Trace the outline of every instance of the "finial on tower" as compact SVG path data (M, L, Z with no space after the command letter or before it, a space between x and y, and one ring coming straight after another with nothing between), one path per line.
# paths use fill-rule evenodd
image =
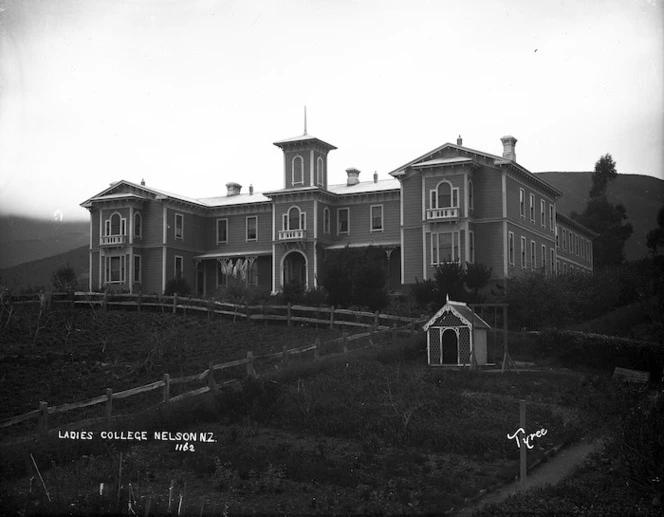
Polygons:
M306 104L304 107L304 135L307 135L307 115Z

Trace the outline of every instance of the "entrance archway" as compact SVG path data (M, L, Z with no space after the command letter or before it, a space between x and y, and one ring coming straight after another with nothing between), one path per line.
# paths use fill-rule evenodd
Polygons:
M456 331L452 329L444 329L442 336L442 364L458 364L458 337Z
M305 288L307 284L307 264L306 257L301 253L297 251L293 251L284 256L283 269L283 285L294 283L298 284Z

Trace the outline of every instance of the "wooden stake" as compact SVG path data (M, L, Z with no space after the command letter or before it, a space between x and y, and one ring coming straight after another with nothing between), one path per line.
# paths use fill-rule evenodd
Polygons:
M47 497L48 501L51 502L50 494L49 494L42 476L38 468L32 453L30 453L30 457L33 465L36 471L41 482Z
M524 491L526 487L527 463L527 447L525 441L522 436L522 442L520 448L520 490ZM526 401L521 399L520 404L520 426L523 430L525 436L526 424Z

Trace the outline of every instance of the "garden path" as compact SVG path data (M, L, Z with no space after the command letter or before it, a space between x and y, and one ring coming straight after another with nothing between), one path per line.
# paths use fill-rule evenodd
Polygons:
M539 466L527 475L526 482L526 490L547 485L554 485L563 480L570 475L581 465L588 455L600 449L602 444L601 440L590 442L584 439L577 443L562 449L552 458ZM501 502L517 492L516 483L510 483L486 495L471 505L460 510L456 515L460 517L469 517L489 504L496 504Z

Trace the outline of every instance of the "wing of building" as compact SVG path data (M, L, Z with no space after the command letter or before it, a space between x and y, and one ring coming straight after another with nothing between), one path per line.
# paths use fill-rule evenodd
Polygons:
M395 290L433 276L436 266L447 262L482 263L491 268L493 280L501 280L532 269L551 274L575 270L593 271L592 246L593 232L556 212L556 201L562 193L516 163L514 136L502 137L502 157L464 147L460 137L455 144L447 143L390 172L391 179L378 179L377 173L367 181L360 181L360 170L348 168L346 184L328 185L327 155L337 147L306 134L273 143L283 150L283 189L262 193L242 192L242 185L228 182L225 196L193 199L123 180L115 183L81 204L90 211L90 290L106 288L131 292L162 293L168 281L180 274L199 296L211 296L234 275L250 284L276 292L292 281L310 288L315 287L325 255L345 247L377 247L384 250L390 288Z

